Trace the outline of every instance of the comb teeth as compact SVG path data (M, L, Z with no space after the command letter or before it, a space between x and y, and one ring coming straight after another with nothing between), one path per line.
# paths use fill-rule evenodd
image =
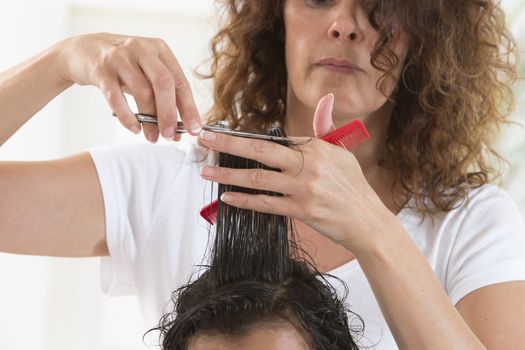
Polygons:
M370 137L369 134L361 120L356 119L334 130L320 139L350 151L362 142ZM217 216L218 200L214 200L214 201L202 208L200 214L206 221L213 225L215 224Z
M363 123L359 120L354 120L350 122L322 137L323 140L332 144L339 146L348 150L350 150L354 148L358 145L365 140L369 138L369 135Z

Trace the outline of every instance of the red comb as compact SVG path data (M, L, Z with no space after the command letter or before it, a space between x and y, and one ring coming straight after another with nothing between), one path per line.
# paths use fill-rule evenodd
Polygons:
M356 119L339 128L334 130L323 137L321 139L325 141L348 150L351 150L370 137L369 134L364 125L360 120ZM211 224L215 224L217 218L218 200L214 200L209 204L205 206L200 210L200 214L205 220Z
M341 127L336 129L322 137L321 139L332 144L339 146L348 150L351 150L370 137L369 134L361 120L356 119L348 123Z
M205 206L200 210L200 214L206 221L212 225L214 225L216 221L217 217L218 204L218 200L213 200L212 202Z

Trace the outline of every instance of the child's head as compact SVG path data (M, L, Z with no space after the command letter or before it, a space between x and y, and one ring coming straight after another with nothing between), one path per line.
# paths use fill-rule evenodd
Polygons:
M304 262L290 260L290 271L283 280L266 281L256 278L234 281L221 285L216 285L213 274L207 271L199 279L180 290L177 295L175 314L165 316L163 346L164 350L186 349L190 350L205 349L289 349L357 349L348 326L345 306L338 298L334 289ZM260 339L255 343L251 342Z
M301 256L301 251L293 242L293 228L286 217L236 208L219 201L215 239L211 253L211 264L199 278L173 293L174 311L163 317L157 330L161 331L162 345L164 350L237 349L309 349L357 349L348 324L346 308L334 289L314 266ZM265 167L256 162L226 154L220 154L219 166L235 168L248 168ZM274 195L278 194L219 184L219 197L223 192L232 191ZM289 228L292 236L289 242Z

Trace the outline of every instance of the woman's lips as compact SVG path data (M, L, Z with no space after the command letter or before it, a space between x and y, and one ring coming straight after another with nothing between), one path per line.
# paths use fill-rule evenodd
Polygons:
M324 59L317 62L316 65L325 69L332 72L348 74L353 74L364 71L361 68L351 62L347 60L343 59L327 58L329 59Z

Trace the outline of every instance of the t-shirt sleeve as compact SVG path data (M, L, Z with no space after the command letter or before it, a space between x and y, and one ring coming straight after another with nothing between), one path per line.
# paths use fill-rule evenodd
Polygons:
M510 281L525 280L525 226L521 215L511 199L504 191L494 186L491 186L477 192L466 205L463 218L459 223L455 240L452 245L447 270L446 288L451 302L455 304L472 291L490 285Z
M151 227L155 216L162 204L167 185L174 180L188 155L188 149L171 145L130 144L101 147L89 150L97 171L103 197L105 217L106 239L110 256L102 258L101 267L101 286L104 293L111 295L134 294L133 278L131 269L140 257L151 233Z

